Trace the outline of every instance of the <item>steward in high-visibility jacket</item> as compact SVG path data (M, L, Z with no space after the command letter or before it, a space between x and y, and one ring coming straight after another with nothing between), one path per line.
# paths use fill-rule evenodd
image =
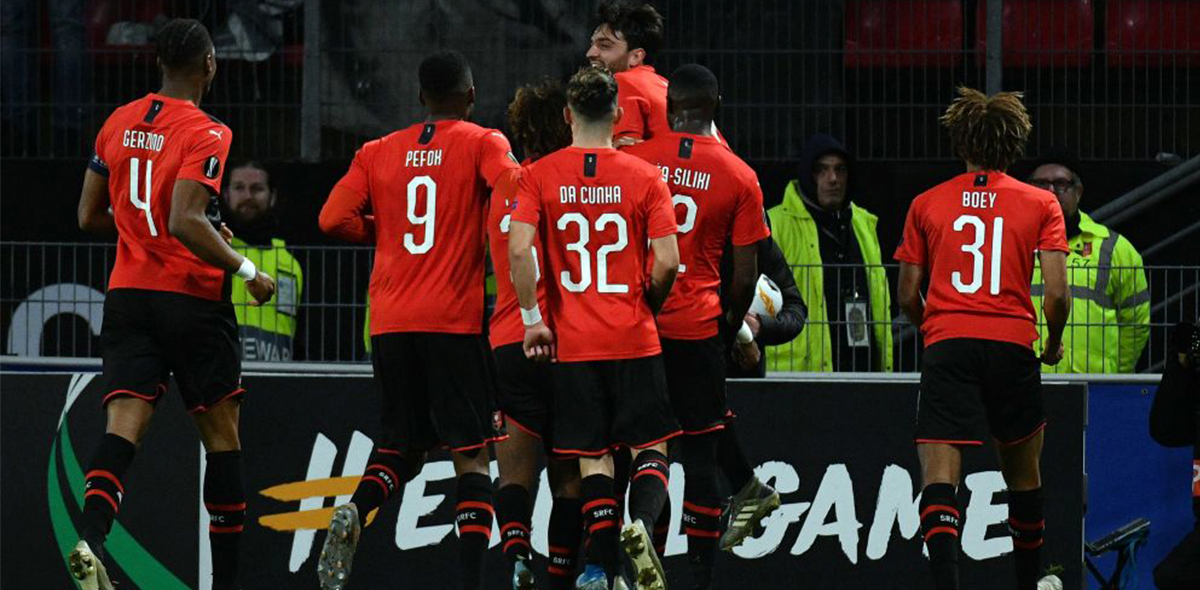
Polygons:
M876 231L878 218L849 200L847 196L852 158L840 142L826 135L816 135L807 142L801 160L799 178L788 184L781 204L768 210L772 234L792 269L795 282L808 309L807 323L798 337L787 345L767 347L767 371L827 372L834 371L891 371L893 366L890 287L881 259L880 245Z
M1064 359L1055 366L1042 365L1043 372L1072 373L1133 373L1149 337L1150 295L1141 256L1125 237L1092 220L1088 215L1078 212L1079 233L1068 239L1067 278L1073 299L1070 318L1063 333ZM1043 285L1040 270L1035 261L1032 291L1034 307L1038 314L1039 332L1044 339L1046 331L1041 298ZM1040 340L1035 345L1035 352L1041 355Z
M235 308L244 360L292 361L297 324L297 314L303 286L303 273L300 265L292 254L287 250L285 240L272 238L269 245L251 245L235 236L231 245L234 249L254 262L257 268L276 279L276 296L269 302L260 306L249 305L253 300L242 281L234 280L231 292L231 299Z
M1063 210L1070 252L1067 258L1067 279L1073 299L1071 313L1063 335L1064 358L1055 366L1041 366L1044 372L1075 373L1129 373L1134 371L1149 337L1150 295L1141 256L1127 239L1093 220L1079 209L1084 186L1078 175L1079 163L1069 154L1051 152L1037 160L1026 182L1054 193ZM1039 267L1035 266L1031 292L1040 334L1044 339L1046 330L1042 306L1043 283ZM1040 356L1042 339L1033 345Z
M275 214L278 193L271 188L269 173L260 163L249 161L229 168L227 186L223 196L225 212L222 217L226 219L234 235L231 246L256 264L257 268L275 278L276 294L272 300L260 306L251 306L252 298L241 280L232 280L231 296L239 328L239 335L244 361L288 361L293 360L298 308L302 292L303 274L300 264L287 249L284 240L274 237L278 232L278 220Z

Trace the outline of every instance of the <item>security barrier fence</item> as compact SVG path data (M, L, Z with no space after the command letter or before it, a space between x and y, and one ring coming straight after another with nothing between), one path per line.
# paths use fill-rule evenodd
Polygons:
M365 247L289 246L283 249L243 247L242 251L275 276L280 287L275 300L264 308L249 307L238 280L231 285L242 337L245 360L360 363L369 361L366 325L373 249ZM1069 268L1074 305L1067 331L1067 357L1059 370L1086 373L1160 372L1168 351L1171 326L1181 321L1195 321L1200 315L1200 266L1151 265L1143 268L1108 266ZM115 245L88 243L0 242L0 325L5 355L98 358L105 286L115 258ZM771 371L913 371L919 368L921 342L916 329L900 314L894 301L897 267L891 264L880 267L887 275L887 293L871 293L870 266L833 265L792 267L798 290L809 307L805 328L791 344L766 349ZM1041 285L1033 285L1031 293L1039 295Z
M711 67L722 84L723 105L717 122L740 156L756 162L793 162L803 137L823 131L841 138L864 160L937 161L955 158L936 120L958 85L1024 91L1034 122L1031 154L1050 146L1071 148L1085 160L1173 161L1197 152L1200 122L1195 110L1200 82L1200 3L1186 0L754 0L731 2L654 0L665 19L665 45L654 62L660 74L693 60ZM412 122L419 112L415 71L420 58L438 48L458 48L473 62L478 98L476 120L503 128L505 107L517 85L546 76L564 76L583 64L599 0L451 0L398 2L387 0L56 0L3 2L0 65L4 130L0 151L6 158L87 158L96 132L112 108L158 88L153 33L169 17L198 17L212 31L221 67L203 107L234 129L234 155L273 160L345 160L362 142ZM989 6L1002 7L990 19Z

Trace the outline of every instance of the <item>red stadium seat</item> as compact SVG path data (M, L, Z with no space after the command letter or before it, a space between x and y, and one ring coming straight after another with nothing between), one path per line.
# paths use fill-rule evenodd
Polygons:
M1002 12L1002 62L1004 67L1085 67L1091 64L1091 53L1094 47L1094 17L1093 0L1004 0ZM987 33L987 3L982 1L977 4L976 21L976 62L981 66L985 64Z
M1107 33L1107 64L1116 67L1173 67L1178 66L1195 67L1200 66L1200 2L1193 0L1109 0L1106 17Z
M954 67L961 62L964 36L962 3L958 0L848 0L845 13L845 43L844 66L848 68L885 67Z

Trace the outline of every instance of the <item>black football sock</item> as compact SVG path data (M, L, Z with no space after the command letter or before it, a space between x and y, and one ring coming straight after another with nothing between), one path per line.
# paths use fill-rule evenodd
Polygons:
M136 445L122 437L109 433L104 435L94 452L86 475L85 494L83 510L83 526L81 537L87 541L93 552L103 559L103 544L110 530L117 513L124 494L123 478L136 453Z
M614 494L617 501L617 508L616 513L619 526L623 525L623 521L626 511L627 495L630 484L630 473L632 458L632 452L626 448L619 448L612 453L614 465Z
M1033 490L1009 493L1009 509L1010 515L1008 523L1013 540L1018 590L1034 590L1041 575L1041 551L1044 541L1044 502L1042 488Z
M604 568L610 577L615 574L618 561L618 533L617 504L613 491L613 479L607 476L598 474L583 478L581 485L582 513L588 536L587 555L589 564L597 564Z
M210 541L214 590L231 590L236 588L239 556L239 547L245 519L246 504L242 481L240 451L207 453L203 489L204 503L210 519L209 534Z
M669 466L666 457L658 451L648 450L637 454L632 465L632 475L628 502L631 520L641 521L648 532L654 530L654 525L668 497Z
M684 531L688 539L688 561L695 589L711 587L718 539L720 535L719 525L721 512L718 475L716 463L717 449L720 433L713 433L686 437L681 441L686 477L685 481L683 518Z
M510 484L499 489L496 495L496 512L500 527L500 541L503 554L512 562L530 557L530 543L529 539L531 511L530 494L522 485Z
M927 547L936 590L959 590L958 572L958 560L961 519L956 500L955 486L948 484L930 484L924 488L920 503L920 521L922 534Z
M365 526L369 513L380 507L420 470L421 461L410 459L397 450L377 446L373 451L357 487L351 499L357 509L360 525Z
M466 473L458 477L456 519L458 530L460 577L462 590L478 590L482 588L482 578L485 554L488 548L494 518L492 482L489 476L479 473Z
M735 494L742 490L754 475L753 469L748 460L738 438L733 422L729 420L724 428L716 434L719 438L718 451L719 463L731 487L731 494Z
M666 546L669 534L671 518L671 502L668 495L659 514L659 516L654 525L654 530L650 532L656 553L661 557L665 555Z
M550 590L573 590L579 549L582 539L583 525L582 502L579 498L555 498L551 512L548 528L549 562L547 569L550 580Z

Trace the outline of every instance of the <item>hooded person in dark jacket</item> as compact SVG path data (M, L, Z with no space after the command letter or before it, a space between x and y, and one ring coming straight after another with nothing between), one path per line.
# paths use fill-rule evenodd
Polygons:
M809 307L808 328L789 346L768 348L768 369L775 371L890 371L892 364L890 290L883 267L876 229L878 218L851 201L854 158L840 142L829 135L819 134L810 138L802 151L797 178L788 184L782 203L768 211L774 237L786 259L793 265L793 276L802 298Z

